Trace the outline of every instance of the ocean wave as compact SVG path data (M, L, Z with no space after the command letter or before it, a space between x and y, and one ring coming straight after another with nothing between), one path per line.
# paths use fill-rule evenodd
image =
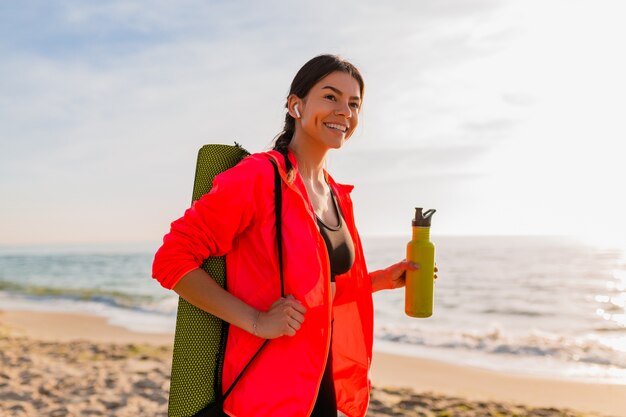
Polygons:
M495 328L485 331L466 331L454 332L436 331L422 332L416 329L381 326L375 331L380 339L397 343L420 346L425 348L448 349L452 351L471 351L500 356L511 355L518 357L541 357L550 358L565 362L580 363L593 365L610 366L626 369L626 352L619 351L607 345L596 339L580 337L576 338L536 331L527 334L519 335L505 334L501 329Z
M103 304L114 307L154 313L159 313L170 314L175 311L167 296L156 297L147 295L137 294L131 294L122 292L103 289L72 288L54 287L31 285L23 285L12 282L0 281L0 291L10 294L20 296L27 297L33 300L38 300L43 302L52 299L61 300L84 301Z
M616 327L598 327L594 328L594 331L603 333L614 332L622 332L626 333L626 326L620 326L616 325Z
M494 315L499 315L497 316L504 315L521 316L528 317L544 317L552 315L550 314L543 313L536 311L523 310L509 309L502 309L493 308L489 309L483 310L479 313L483 314Z

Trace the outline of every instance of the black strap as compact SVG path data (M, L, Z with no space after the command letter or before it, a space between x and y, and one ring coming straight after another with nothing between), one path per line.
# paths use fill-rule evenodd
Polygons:
M281 297L285 298L284 287L283 262L282 239L282 223L281 219L282 199L282 187L280 175L276 163L273 159L270 159L274 169L275 179L274 185L275 189L275 196L276 238L278 249L278 257L280 269L281 293Z
M276 228L276 238L277 244L279 265L280 269L281 297L284 297L284 279L283 264L282 241L282 222L281 218L282 200L282 185L280 175L275 161L270 159L274 169L274 184L275 206ZM234 381L226 392L222 396L220 388L215 394L217 400L198 412L194 417L200 417L217 415L216 411L221 410L224 402L254 360L268 343L270 339L266 339L261 346L246 365Z

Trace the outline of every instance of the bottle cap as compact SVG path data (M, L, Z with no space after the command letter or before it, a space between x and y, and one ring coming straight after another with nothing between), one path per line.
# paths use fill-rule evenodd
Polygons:
M431 217L436 211L435 209L431 209L426 211L427 212L422 213L423 208L415 208L415 217L412 222L413 227L431 227Z

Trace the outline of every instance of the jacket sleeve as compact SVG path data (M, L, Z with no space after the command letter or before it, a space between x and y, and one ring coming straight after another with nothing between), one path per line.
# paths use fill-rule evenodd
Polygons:
M222 256L230 250L234 239L252 223L255 212L253 194L254 183L248 170L249 164L244 160L234 167L217 175L214 179L211 191L192 204L182 217L172 223L170 232L164 236L162 245L155 254L152 269L152 275L165 288L172 289L183 276L201 266L204 260L210 256Z

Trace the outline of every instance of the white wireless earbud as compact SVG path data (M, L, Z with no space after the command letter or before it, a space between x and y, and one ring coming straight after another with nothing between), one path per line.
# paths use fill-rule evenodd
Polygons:
M297 117L297 118L301 118L301 116L298 110L298 106L297 103L294 107L294 111Z

